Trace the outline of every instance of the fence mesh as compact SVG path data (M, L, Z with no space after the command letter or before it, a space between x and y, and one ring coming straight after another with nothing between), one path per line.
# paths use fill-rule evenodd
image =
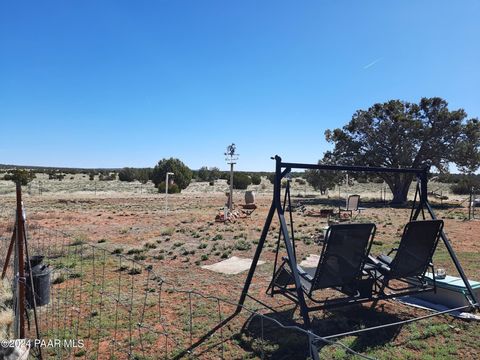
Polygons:
M185 358L206 359L226 359L241 358L247 350L255 358L274 358L279 345L284 340L282 355L296 357L300 352L307 358L313 343L327 343L323 339L295 325L285 323L245 307L240 317L233 318L226 326L218 326L236 310L236 303L191 289L182 289L165 280L153 270L151 265L146 265L123 254L77 240L68 233L30 224L27 234L30 258L42 255L50 277L49 291L51 300L45 305L37 307L37 317L43 358L71 359L181 359ZM14 226L4 226L0 249L5 255ZM29 308L27 319L27 338L36 339L33 311ZM14 271L10 265L6 278L9 284L15 285ZM31 358L39 358L40 348L31 350ZM41 294L42 289L37 289L37 293Z

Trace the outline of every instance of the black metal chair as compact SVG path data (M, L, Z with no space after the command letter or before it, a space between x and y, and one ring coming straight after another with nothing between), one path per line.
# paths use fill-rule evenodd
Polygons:
M384 295L385 287L394 290L415 290L419 291L430 290L435 290L435 277L432 259L440 237L443 227L443 220L425 220L423 221L414 221L410 222L405 226L401 240L398 248L394 248L386 255L381 255L377 257L369 256L369 260L364 269L373 276L378 286L377 290L380 296ZM408 285L406 288L395 288L389 285L391 280L397 280ZM433 288L426 279L425 274L430 267L433 279ZM393 259L390 255L395 252Z
M319 301L313 298L314 292L321 289L334 288L349 296L343 299L337 299L330 303L352 302L355 298L371 296L371 289L373 282L366 285L362 282L364 264L368 260L368 256L373 240L376 229L375 223L356 223L354 224L344 224L332 225L327 231L317 267L313 268L303 267L285 258L276 273L269 287L272 295L280 293L295 301L296 295L296 289L288 286L294 284L291 274L291 266L297 267L303 292L314 302L327 305L327 300Z

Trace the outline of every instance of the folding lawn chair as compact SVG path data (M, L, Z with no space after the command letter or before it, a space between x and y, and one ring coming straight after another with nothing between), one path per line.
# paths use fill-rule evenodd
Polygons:
M339 208L339 216L341 219L341 214L345 212L349 214L350 218L354 217L353 216L353 212L357 212L357 216L362 210L366 210L363 208L359 207L360 199L360 195L349 195L346 201L346 203L345 208Z

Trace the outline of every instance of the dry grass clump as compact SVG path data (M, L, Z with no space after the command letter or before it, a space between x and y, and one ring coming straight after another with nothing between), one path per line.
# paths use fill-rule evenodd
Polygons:
M13 326L13 314L12 310L9 306L12 302L12 295L11 290L9 284L7 280L0 281L0 339L9 339L12 334Z

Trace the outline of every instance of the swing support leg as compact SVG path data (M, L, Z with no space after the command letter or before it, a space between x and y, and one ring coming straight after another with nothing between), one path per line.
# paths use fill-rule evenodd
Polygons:
M252 263L243 288L241 296L236 309L233 315L234 316L240 313L242 309L258 263L275 211L278 215L281 229L280 229L285 245L289 262L290 268L295 284L301 316L304 322L304 327L309 332L310 356L315 360L319 360L318 350L314 340L313 334L311 331L311 322L308 313L308 308L305 299L304 294L300 280L295 258L295 250L291 239L289 235L288 228L283 211L281 200L281 179L289 170L281 172L281 159L276 156L276 171L273 200L256 250L253 258Z
M456 268L460 276L463 281L468 293L470 297L468 298L473 307L480 310L480 305L478 300L470 284L461 264L456 255L452 247L448 238L443 229L442 230L440 236L448 252L450 257ZM415 196L415 200L419 192L419 203L411 219L416 221L421 211L425 220L424 209L425 208L432 219L438 219L428 200L427 187L428 180L426 172L419 176L420 187L417 184L417 190Z
M254 255L250 269L248 274L242 291L241 296L236 309L234 313L236 315L241 312L254 274L266 239L275 211L275 204L273 200L265 223L262 232L257 248Z

